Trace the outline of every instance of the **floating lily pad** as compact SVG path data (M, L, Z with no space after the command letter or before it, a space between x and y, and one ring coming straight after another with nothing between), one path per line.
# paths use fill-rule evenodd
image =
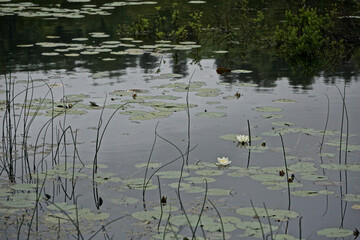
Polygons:
M221 135L220 138L225 140L236 141L237 141L236 136L238 135L234 134L227 134L225 135Z
M321 164L320 167L326 169L335 170L339 170L356 171L360 171L360 164L341 164L333 163L329 163L327 164Z
M142 114L137 114L131 117L130 116L130 120L148 120L162 118L166 118L170 116L171 114L171 112L160 112L155 111L151 112L146 112Z
M279 99L273 100L273 102L277 102L288 103L293 103L297 101L290 99L283 98Z
M216 51L212 51L215 53L222 54L227 53L230 51L222 50L218 50Z
M258 175L253 175L250 177L254 180L265 182L270 181L281 181L285 178L283 177L278 175L272 174L256 174Z
M349 236L353 234L353 231L347 229L341 228L325 228L327 229L319 230L317 233L318 235L327 237L332 238L340 238Z
M296 238L290 235L286 234L276 234L273 239L276 240L296 240Z
M243 83L239 83L235 84L236 86L241 87L257 87L260 85L252 83L248 83L242 82Z
M198 0L193 0L188 2L190 3L188 4L202 4L206 3L206 1Z
M213 178L209 177L190 177L183 179L191 183L197 184L204 183L205 181L205 180L209 183L217 181Z
M345 201L354 202L360 202L360 194L345 194L343 198L341 198Z
M279 114L263 114L262 117L268 119L278 119L283 118L283 115Z
M255 108L254 108L251 110L262 112L279 112L283 111L283 108L279 107L264 106L260 106Z
M216 176L221 175L225 172L220 170L214 170L210 169L208 170L199 170L195 172L196 174L204 176Z
M18 184L10 185L10 188L14 190L23 191L34 191L36 189L37 185L35 184L19 183Z
M311 197L319 195L318 191L310 191L306 190L303 190L299 191L292 191L291 194L295 196L307 197Z
M158 175L162 178L173 178L178 179L180 176L185 177L189 176L189 173L185 172L177 171L164 171L162 172L157 172L156 175Z
M138 202L139 200L139 199L131 197L126 197L122 198L113 198L109 199L109 201L115 204L134 204Z
M294 122L290 122L280 121L275 121L277 122L272 122L272 125L279 126L293 126L296 124Z
M229 195L232 191L232 190L223 189L215 188L213 189L208 189L208 195L221 196L225 196Z
M196 116L206 118L213 118L226 117L227 115L226 113L220 112L200 112L196 114Z
M335 154L333 153L327 153L321 152L323 153L319 153L319 156L323 157L327 157L331 158L335 156Z
M317 171L317 168L314 167L315 163L305 162L298 162L298 163L290 165L288 168L289 168L289 170L296 172L312 172Z
M311 174L302 174L301 177L302 179L312 181L324 181L328 179L328 177L323 175Z
M149 166L148 163L138 163L140 164L136 164L135 167L138 168L142 168L147 166L147 164L150 169L155 168L157 168L161 166L161 163L149 163Z
M131 178L123 181L123 183L129 187L131 189L142 190L143 188L144 179L142 178ZM146 189L148 190L152 190L157 188L157 186L155 185L150 181ZM147 181L146 179L145 184Z
M293 211L278 209L267 209L268 214L270 218L273 218L281 220L287 218L296 218L300 215L299 214ZM253 216L255 215L254 210L252 207L245 207L243 208L239 208L236 210L237 214L248 216ZM264 208L261 208L255 207L255 209L259 217L268 217Z
M241 69L237 69L235 70L230 71L233 73L250 73L253 71L249 70ZM257 86L257 84L254 85Z
M257 221L249 222L251 221L243 221L240 223L236 224L236 227L245 231L245 232L237 237L241 238L245 237L258 238L262 238L262 233L267 234L272 230L273 231L275 231L279 228L276 226L263 223L260 225L261 224ZM253 214L254 215L255 215L254 211ZM271 230L270 228L271 226Z

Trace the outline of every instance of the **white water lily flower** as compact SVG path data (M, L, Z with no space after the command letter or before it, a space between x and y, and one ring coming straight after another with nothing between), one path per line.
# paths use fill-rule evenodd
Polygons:
M215 164L218 166L226 166L230 164L232 162L226 157L221 157L223 158L218 157L217 160L218 162Z
M249 136L247 135L237 135L236 137L237 141L243 145L247 144L249 141Z

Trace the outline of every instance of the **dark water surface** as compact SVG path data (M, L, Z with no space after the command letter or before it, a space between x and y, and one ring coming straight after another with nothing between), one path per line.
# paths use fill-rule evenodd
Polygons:
M72 171L74 144L68 131L66 137L67 144L59 143L58 172L49 174L42 195L50 194L50 200L41 199L39 205L38 232L33 221L30 239L67 239L78 238L76 230L64 212L68 212L74 218L74 209L67 210L64 205L51 209L51 204L74 203L75 196L79 196L77 204L79 209L92 211L94 215L80 215L80 228L85 240L108 222L128 213L130 215L105 227L94 239L173 239L193 236L188 224L181 210L176 190L183 159L188 148L193 148L188 157L189 167L185 165L183 183L188 184L180 188L181 200L194 228L205 196L205 184L201 178L207 176L209 192L207 196L216 207L222 217L227 239L262 238L261 227L270 240L269 221L273 227L273 239L323 239L327 239L320 230L334 228L339 235L328 235L352 239L352 230L360 227L359 200L360 143L359 108L359 60L356 54L345 64L330 72L320 72L312 76L307 76L290 68L285 62L259 49L242 57L236 47L224 54L213 51L228 50L223 44L200 46L193 42L188 50L161 49L153 46L154 42L138 43L117 36L117 25L137 20L138 15L155 16L154 6L171 7L171 1L153 2L134 2L130 5L109 7L110 2L102 1L49 3L45 1L26 3L0 0L0 60L2 73L14 82L15 94L24 91L28 79L34 80L33 99L45 98L56 103L54 108L61 112L64 98L73 105L67 114L54 118L54 142L60 140L61 130L68 126L77 131L77 148L82 161L87 167L74 167L80 174L76 181L59 170ZM8 181L6 171L1 171L0 211L1 215L0 238L15 239L20 228L20 239L26 239L29 224L35 204L34 194L35 188L16 187ZM159 177L162 194L167 196L167 208L171 206L170 225L167 221L169 210L165 208L160 230L156 231L159 219L159 195L156 174L152 179L153 187L146 191L147 212L143 212L141 179L136 184L128 182L137 178L144 178L145 167L135 166L148 161L155 138L155 128L158 135L150 161L157 164L147 172L147 178L159 167L177 158L175 162L161 169ZM128 103L114 115L104 135L98 157L99 171L104 174L96 180L98 193L104 202L98 211L95 207L93 193L92 168L96 145L96 129L102 108L91 106L90 101L105 107L102 128L118 106ZM289 201L286 177L279 177L279 171L285 167L279 130L283 137L289 173L296 176L290 185L291 197L290 209L296 216L265 216L255 217L256 213L244 214L242 208L251 208L251 203L260 208L287 210ZM206 203L196 235L199 239L223 239L220 219L210 201ZM285 9L294 9L297 5L281 1L269 2L255 1L250 3L253 10L262 10L277 25ZM208 1L202 4L179 2L179 7L187 11L200 10L204 12L204 22L211 18L213 13L230 7L233 2ZM44 102L29 130L29 144L33 147L42 126L50 119L52 104ZM50 153L44 157L48 170L55 168L51 153L51 138L49 129L46 137L40 132L46 147L30 158L31 162L39 163L43 152ZM344 94L344 85L349 126L344 116L343 143L348 126L348 153L339 153L343 103L339 90ZM37 182L22 172L23 161L18 160L16 184ZM248 120L253 140L251 146L240 146L234 135L248 135ZM0 77L1 110L5 109L5 76ZM231 163L228 167L215 166L218 157L228 157ZM329 117L321 157L319 153L327 117L328 103L329 96ZM16 111L20 111L24 97L24 92L16 98ZM233 69L231 73L219 75L216 70L219 66ZM3 139L2 170L6 156ZM25 207L21 204L24 199L34 205ZM316 2L320 10L328 2ZM215 112L215 118L200 115ZM188 115L186 109L187 95L190 106ZM149 112L162 115L149 118ZM274 107L262 111L258 107ZM82 164L76 155L75 164ZM0 120L7 118L4 110ZM40 174L46 167L36 169ZM53 98L45 82L52 90ZM242 97L235 98L237 91ZM17 134L22 141L20 129ZM164 234L165 225L168 232Z

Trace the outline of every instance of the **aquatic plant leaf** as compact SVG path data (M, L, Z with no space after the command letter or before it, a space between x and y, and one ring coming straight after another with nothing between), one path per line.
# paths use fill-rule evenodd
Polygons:
M215 182L216 180L216 179L209 177L187 177L189 178L185 178L184 180L189 182L192 183L196 184L200 184L205 182L205 178L208 183Z
M311 197L319 195L318 191L305 190L301 190L299 191L292 191L291 194L295 196L306 197Z
M293 211L288 210L276 209L267 209L269 217L272 218L280 220L287 218L296 218L300 215L299 214ZM252 207L246 207L242 208L239 208L236 210L237 214L242 215L249 216L253 216L255 215L254 211ZM268 217L264 208L261 208L255 207L255 209L259 217Z
M281 182L262 182L262 184L267 185L272 185L266 188L268 189L271 190L276 190L287 189L288 186L287 182L283 181ZM294 188L303 187L303 184L298 182L291 182L290 184L289 182L290 188Z
M189 188L179 189L186 192L187 193L201 193L205 192L205 189L202 187L192 186Z
M170 218L170 222L176 226L179 226L188 225L188 222L185 216L183 215L178 215ZM201 217L201 221L203 225L212 224L215 222L214 219L206 215L202 215ZM199 216L197 215L192 215L188 214L188 216L187 216L192 226L195 227L196 224L199 218Z
M191 188L192 187L191 185L187 183L181 182L180 185L181 189L186 190ZM177 182L175 182L168 185L169 186L172 188L176 188L174 189L178 188L178 184L180 183Z
M276 234L273 239L276 240L296 240L296 238L290 235L286 234Z
M138 202L139 200L139 199L131 197L125 197L121 198L114 198L108 199L111 203L118 204L134 204Z
M273 100L273 102L290 103L294 103L297 101L295 100L290 99L282 98L280 99Z
M220 138L225 140L236 141L237 141L236 136L238 135L234 134L227 134L225 135L221 135Z
M260 153L265 151L269 149L269 147L267 146L263 147L265 146L259 146L251 145L253 146L249 146L245 147L250 150L252 151L250 152L253 152ZM240 146L241 148L241 145Z
M280 121L275 121L277 122L272 122L272 125L279 126L293 126L296 124L294 122L290 122Z
M218 51L213 51L213 53L224 54L224 53L228 53L230 51L224 50L216 50Z
M147 164L150 169L157 168L161 166L161 163L149 163L149 166L148 163L144 162L146 163L139 163L134 166L137 168L142 168L147 166Z
M318 235L327 237L332 238L338 238L345 237L349 236L353 234L353 231L347 229L341 228L327 228L325 229L319 230L317 233Z
M317 168L314 167L315 163L307 162L298 162L298 163L290 165L288 166L289 170L296 172L310 172L317 171Z
M158 175L162 178L173 178L178 179L182 174L182 177L186 177L190 175L189 174L188 172L174 171L164 171L160 172L157 172L156 175Z
M161 213L162 212L153 210L154 211L144 211L134 212L132 215L132 217L138 220L143 221L158 221L161 215ZM168 213L166 212L164 212L162 217L165 219L168 217Z
M319 153L319 156L323 157L327 157L331 158L335 156L335 154L333 153L327 153L321 152L323 153Z
M260 106L255 108L254 108L251 110L262 112L279 112L283 111L283 108L279 107L264 106Z
M220 112L200 112L195 115L198 117L209 118L213 118L226 117L227 115L226 113Z
M155 111L151 112L147 112L143 114L138 114L133 116L128 119L132 120L148 120L162 118L166 118L170 116L171 114L171 112L160 112Z
M281 176L273 174L256 174L258 175L253 175L250 177L254 180L261 181L261 182L276 181L281 181L285 178L282 176Z
M329 163L325 164L321 164L320 167L325 169L336 170L356 171L360 171L360 164L342 164L332 163Z
M356 210L360 210L360 204L355 204L351 206L351 208Z
M196 174L204 176L216 176L221 175L225 172L220 170L214 170L210 169L208 170L201 170L195 171Z
M257 221L249 222L251 221L243 221L240 223L236 224L236 227L246 231L242 234L238 236L241 237L250 237L254 238L254 237L258 238L262 238L262 231L266 234L270 232L271 230L276 231L279 228L276 226L263 223L260 225L261 224ZM254 211L253 214L254 215L255 215Z
M345 194L343 198L341 198L345 201L354 202L360 202L360 194Z
M265 114L261 115L263 118L270 119L278 119L283 118L283 115L279 114Z
M51 210L56 211L60 211L59 208L63 210L64 211L69 211L77 209L75 208L77 207L73 204L67 204L66 202L62 202L60 203L56 203L56 207L55 204L47 206L48 209Z
M105 212L99 213L94 213L89 210L91 209L84 208L86 209L82 209L78 210L78 216L83 219L96 221L97 220L102 220L106 219L110 217L110 214Z
M235 70L230 71L233 73L251 73L252 71L251 70L237 69ZM257 86L257 84L254 85Z
M190 3L188 4L202 4L206 3L206 1L200 0L192 0L188 2Z
M36 184L24 183L17 183L19 184L10 185L10 188L14 190L23 191L33 191L35 190L37 186Z
M314 181L323 181L328 180L328 177L323 175L314 174L310 174L306 173L307 174L301 174L301 178L305 180Z
M142 190L143 188L144 178L128 178L130 179L123 180L123 182L128 188L138 190ZM151 180L148 184L146 189L149 190L157 189L157 185L154 185ZM146 179L145 184L147 181Z
M233 190L222 189L216 188L212 188L214 189L208 189L208 195L219 196L225 196L229 195L232 191Z

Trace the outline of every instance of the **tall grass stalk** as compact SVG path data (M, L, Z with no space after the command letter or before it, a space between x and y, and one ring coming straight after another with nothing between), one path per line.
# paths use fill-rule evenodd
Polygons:
M221 224L221 229L223 237L223 240L225 240L225 234L224 225L222 220L221 215L217 208L216 207L211 201L212 200L208 199L209 202L213 207L217 213L218 216Z
M159 176L157 176L158 186L159 191L159 195L160 211L161 211L160 214L159 220L157 228L158 232L159 230L160 224L162 220L163 214L163 207L162 198L161 187L160 180Z
M187 146L186 161L186 165L190 164L189 163L189 151L191 143L190 129L191 123L190 113L189 100L189 93L190 89L191 81L195 73L195 70L194 70L189 80L187 89L186 98L186 106L187 106L186 110L187 116ZM183 165L182 168L183 170Z
M265 204L265 202L263 202L263 204L266 214L267 218L270 228L270 232L271 240L273 240L274 239L273 234L273 232L270 218L268 213L267 208Z
M255 216L259 223L262 234L262 236L263 240L265 240L265 236L264 231L259 215L258 215L256 210L253 204L252 200L250 200L251 205L255 214Z
M101 129L103 122L103 117L106 101L106 97L99 117L96 135L95 154L94 153L93 166L92 178L93 190L93 195L95 203L96 208L99 209L101 204L100 205L100 200L98 192L97 184L95 178L97 173L98 165L98 155L103 139L105 133L111 120L115 115L118 111L126 105L126 103L123 104L114 111L113 112L108 119L105 124L105 125L101 131Z
M282 133L279 133L282 145L283 153L283 155L285 167L286 178L288 191L288 210L290 210L291 202L290 188L289 177L287 163L286 159L286 155L285 148L282 135L280 134Z
M145 170L144 178L143 183L142 195L143 205L144 209L146 209L145 199L145 195L147 186L147 184L145 184L147 177L148 170L149 168L149 163L150 165L152 155L156 144L157 136L156 131L157 133L157 128L159 123L158 121L155 127L154 134L154 138L151 150L148 158L147 163Z
M324 141L327 128L329 118L330 108L330 103L328 95L325 92L325 95L327 99L327 115L324 129L321 142L320 145L320 150L319 150L321 162L322 164L322 154L321 156Z

